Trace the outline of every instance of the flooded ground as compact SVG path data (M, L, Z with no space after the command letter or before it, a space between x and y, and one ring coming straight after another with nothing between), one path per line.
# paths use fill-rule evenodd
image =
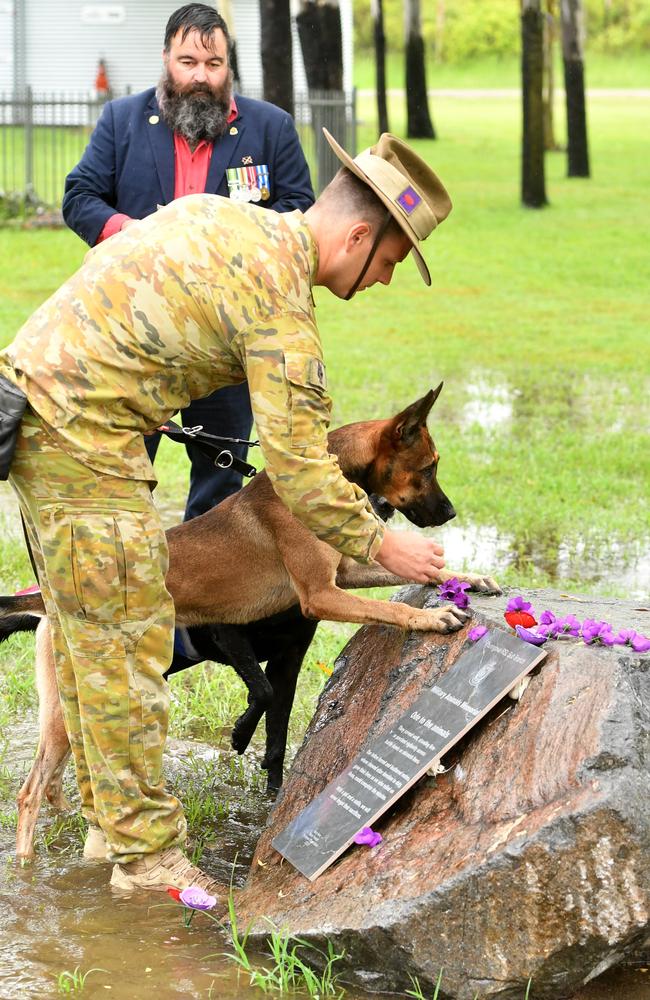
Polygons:
M109 996L116 1000L171 1000L175 998L254 998L262 995L224 954L232 949L227 937L205 914L196 914L189 928L184 926L180 907L164 895L145 894L126 898L109 887L110 866L83 861L80 828L73 815L58 833L48 808L39 824L39 854L32 864L22 867L13 860L15 817L11 812L11 800L31 761L36 739L36 719L27 719L13 730L3 747L0 775L3 815L0 827L0 999L11 1000L57 996L59 977L77 970L87 974L83 996L94 998ZM270 804L259 776L259 753L240 759L229 751L197 742L171 741L167 762L170 784L185 797L190 824L195 818L206 839L198 845L195 837L190 846L203 850L202 865L221 880L242 883ZM650 1000L650 976L646 970L629 968L609 971L576 995L576 1000ZM364 1000L359 991L346 991L346 1000ZM267 956L255 956L261 966L270 964Z

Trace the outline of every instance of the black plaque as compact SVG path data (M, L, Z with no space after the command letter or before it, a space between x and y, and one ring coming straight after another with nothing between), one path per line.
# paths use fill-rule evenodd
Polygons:
M360 829L371 824L422 776L497 703L546 655L545 651L501 630L493 630L465 651L435 685L424 689L412 707L386 733L370 742L332 782L272 841L273 847L310 880L314 880L349 846Z

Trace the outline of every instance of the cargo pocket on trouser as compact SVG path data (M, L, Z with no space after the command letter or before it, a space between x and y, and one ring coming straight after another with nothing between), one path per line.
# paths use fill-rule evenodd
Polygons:
M147 501L108 498L88 500L75 499L46 505L40 510L44 532L61 558L67 552L67 570L58 565L52 551L46 559L49 579L74 666L84 744L98 809L98 796L111 812L112 796L125 810L128 800L143 798L140 809L154 809L165 809L161 785L163 746L167 728L168 687L163 675L172 657L174 608L164 583L167 564L166 542L158 517ZM169 811L178 804L169 796Z

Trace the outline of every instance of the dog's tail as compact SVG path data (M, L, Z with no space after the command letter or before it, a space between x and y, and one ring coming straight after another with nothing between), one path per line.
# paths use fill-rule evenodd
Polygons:
M0 644L17 632L35 631L41 617L45 614L45 610L42 599L41 594L37 593L14 596L0 596Z

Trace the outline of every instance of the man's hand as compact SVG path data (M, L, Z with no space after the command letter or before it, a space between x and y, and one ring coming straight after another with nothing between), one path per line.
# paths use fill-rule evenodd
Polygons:
M132 218L126 218L122 223L120 227L120 231L124 230L126 228L139 220Z
M444 568L443 547L433 540L413 532L393 532L387 529L380 548L374 559L391 573L416 582L425 583L438 579L437 571Z

